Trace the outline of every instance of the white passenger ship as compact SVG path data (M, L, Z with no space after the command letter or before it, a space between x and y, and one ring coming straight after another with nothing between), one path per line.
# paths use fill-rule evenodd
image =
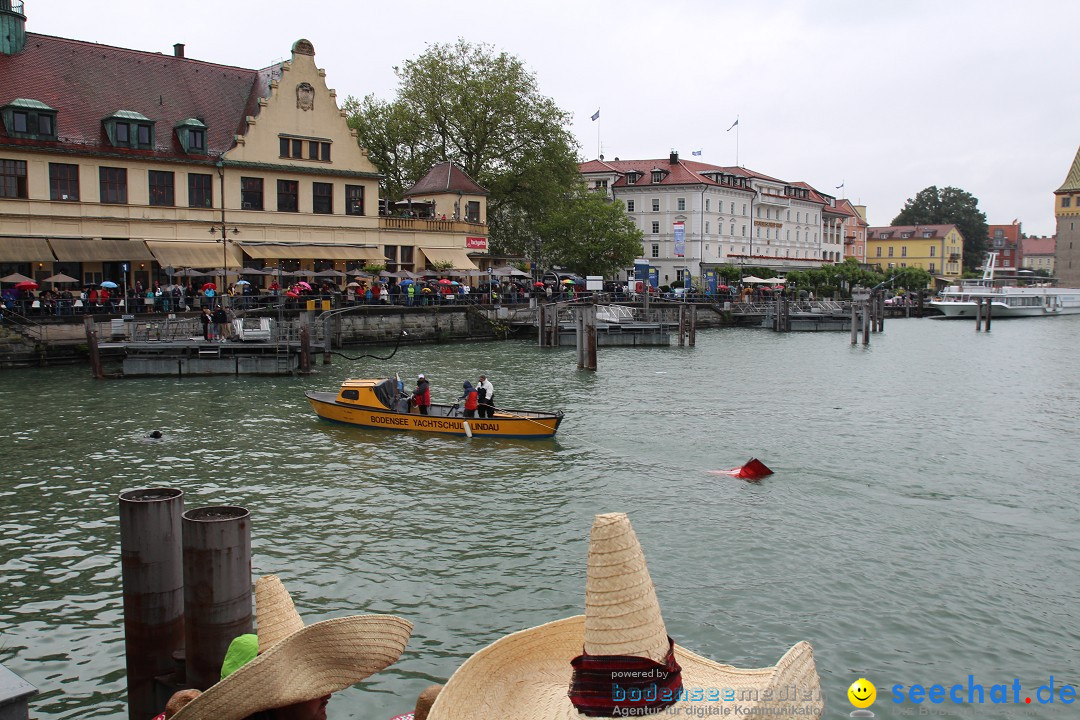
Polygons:
M993 318L1046 316L1080 314L1080 289L1055 287L1050 284L1033 284L1025 286L994 284L994 269L997 253L988 253L982 279L965 281L962 285L947 286L930 304L942 312L946 318L975 318L978 299L991 301Z

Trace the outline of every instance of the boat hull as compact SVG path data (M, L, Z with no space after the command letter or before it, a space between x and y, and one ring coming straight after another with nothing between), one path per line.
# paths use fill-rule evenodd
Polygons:
M496 410L494 418L466 418L459 415L455 406L432 405L428 415L411 412L398 412L384 409L340 402L336 393L310 391L305 394L316 414L324 420L362 427L387 430L430 432L452 435L496 437L538 439L554 437L563 415L526 411Z
M1070 306L1049 307L1042 305L1015 307L1000 302L992 302L991 318L1044 317L1080 314L1080 305ZM933 301L929 304L940 311L945 318L976 318L977 303L969 301Z

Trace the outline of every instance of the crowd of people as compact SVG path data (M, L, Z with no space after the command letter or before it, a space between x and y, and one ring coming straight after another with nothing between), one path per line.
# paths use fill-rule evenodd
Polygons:
M463 394L457 398L457 404L461 404L463 416L467 418L493 418L495 413L494 392L494 387L486 375L481 374L475 385L466 379L463 384ZM417 377L416 386L408 397L409 403L417 408L420 414L427 415L432 404L430 382L422 372ZM404 390L399 380L399 392Z

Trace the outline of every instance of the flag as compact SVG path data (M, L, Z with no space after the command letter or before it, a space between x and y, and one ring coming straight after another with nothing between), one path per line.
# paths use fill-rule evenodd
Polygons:
M734 128L739 124L739 120L737 119L727 130L726 132L729 131Z
M844 182L842 181L841 185L837 186L835 186L835 189L843 189L844 187Z
M696 150L692 151L692 156L701 156L702 154L702 150Z
M598 120L600 116L600 111L599 109L591 116L591 120L594 121Z

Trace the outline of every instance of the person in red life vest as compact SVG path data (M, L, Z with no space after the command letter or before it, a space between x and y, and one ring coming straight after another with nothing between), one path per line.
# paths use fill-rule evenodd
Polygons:
M428 408L431 403L430 384L422 373L418 375L416 387L413 392L413 402L418 407L420 414L428 415Z
M464 417L471 418L475 416L478 405L478 395L477 391L469 381L465 381L463 385L464 394L457 400L464 400Z

